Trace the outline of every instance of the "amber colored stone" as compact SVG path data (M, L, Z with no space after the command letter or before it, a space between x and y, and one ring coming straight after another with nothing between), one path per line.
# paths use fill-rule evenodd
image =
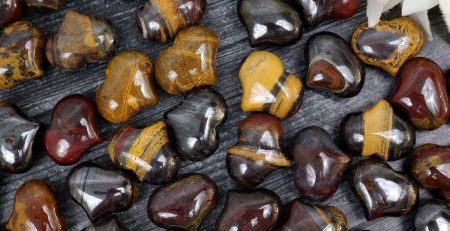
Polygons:
M400 70L398 77L396 89L389 100L392 106L407 116L414 126L419 129L431 130L436 129L446 123L450 115L450 107L447 89L446 88L446 79L443 71L438 64L429 59L420 57L421 58L412 58L405 63Z
M191 26L179 32L172 46L160 53L156 61L155 68L155 76L158 83L165 91L171 94L180 94L191 90L196 87L205 86L214 86L218 81L216 70L216 57L219 45L219 39L215 33L210 29L204 26Z
M108 64L106 70L106 79L97 91L96 100L97 106L100 113L105 119L113 123L119 123L128 121L132 117L144 108L154 106L160 101L153 84L153 73L152 64L150 58L142 52L134 51L125 51L115 56Z
M407 17L402 17L389 21L381 20L375 27L369 28L367 23L360 25L355 31L352 37L352 47L357 56L365 63L371 65L381 68L388 72L393 76L396 76L402 65L409 59L417 55L422 49L425 43L426 39L424 32L422 30L414 21Z
M94 17L83 15L73 10L68 10L65 15L62 23L57 31L48 39L46 47L46 54L47 58L52 65L65 70L78 70L88 63L98 62L107 58L115 49L117 44L117 40L113 26L106 18Z
M92 225L83 229L82 231L129 231L120 221L116 216L113 216L100 222Z
M44 138L44 145L48 155L55 163L62 165L70 165L76 163L83 155L85 151L96 144L103 142L103 139L97 127L97 123L95 113L95 107L86 96L75 94L61 99L55 106L52 113L52 117L50 126L46 132Z
M45 74L42 68L42 58L45 40L45 37L41 29L32 23L27 21L19 21L4 28L0 35L0 89L8 89L24 81L41 77Z
M218 200L218 188L214 181L205 175L199 174L191 174L179 180L164 186L162 186L154 191L150 197L147 208L148 215L152 222L158 226L167 229L179 229L191 231L197 231L206 217L210 214L216 205Z
M280 59L276 54L266 51L254 51L244 61L241 66L239 71L239 75L242 85L242 100L241 107L243 111L248 112L255 111L262 112L266 112L281 119L294 115L299 109L303 100L304 91L302 82L296 75L285 72L283 64Z
M207 1L205 0L147 0L137 13L137 23L141 32L142 32L144 38L157 41L165 42L174 37L181 30L189 26L199 24L205 13Z
M281 152L281 147L283 143L283 131L281 123L277 118L263 113L260 113L251 115L241 122L239 128L237 142L233 147L229 148L226 157L226 161L228 173L233 180L243 187L254 187L258 185L272 172L281 167L290 167L291 161Z
M381 100L363 112L348 114L343 120L341 124L341 137L345 144L348 151L353 154L365 157L375 155L385 160L397 160L402 158L413 150L415 143L415 132L414 128L411 124L395 114L387 100Z
M21 185L16 192L12 214L6 226L6 230L15 231L62 231L67 230L64 220L60 213L58 212L59 208L58 202L56 196L51 188L46 182L39 180L30 180Z
M64 4L65 0L24 0L27 5L29 8L33 8L42 11L55 11L61 9Z
M420 207L414 217L415 231L446 231L450 229L450 207L447 203L440 201L432 201Z
M4 26L14 22L18 20L21 16L23 11L24 5L23 0L2 0L4 1L0 1L0 26Z
M356 13L358 8L359 8L360 0L294 0L300 7L303 15L306 20L307 24L311 27L315 27L322 22L329 19L344 19L352 17Z

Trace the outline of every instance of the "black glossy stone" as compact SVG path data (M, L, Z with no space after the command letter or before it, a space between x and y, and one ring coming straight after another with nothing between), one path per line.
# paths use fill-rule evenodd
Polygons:
M318 25L321 21L327 20L332 11L332 1L328 0L295 0L295 1L301 8L303 16L306 20L309 26L314 27Z
M450 230L450 207L447 203L440 201L435 201L426 204L420 207L417 212L414 219L415 227L416 231L446 231Z
M120 221L116 216L112 216L97 223L83 229L82 231L128 231L128 230Z
M402 37L392 32L384 31L378 31L374 29L367 29L361 33L358 41L357 42L358 47L364 55L378 59L387 60L402 42Z

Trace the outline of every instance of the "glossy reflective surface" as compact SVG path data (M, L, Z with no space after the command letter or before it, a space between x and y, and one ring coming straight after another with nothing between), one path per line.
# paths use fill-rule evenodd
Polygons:
M418 199L418 187L404 174L399 172L395 172L391 167L382 160L378 158L371 158L360 161L354 168L352 176L349 182L357 197L358 197L365 208L367 220L372 220L384 216L400 216L409 213L416 203Z
M245 231L249 230L258 231L269 231L274 229L277 225L281 217L282 209L283 205L279 197L272 191L265 189L257 189L249 191L244 191L232 190L227 193L227 197L224 208L216 223L216 231Z
M438 64L427 58L412 58L403 65L399 73L396 88L389 100L393 107L399 110L408 117L410 121L414 124L416 128L430 130L436 129L446 123L450 115L450 107L446 85L446 79L443 71Z
M295 0L294 2L298 4L302 11L301 11L309 26L313 27L317 26L321 22L331 18L338 19L344 19L352 17L356 12L360 4L360 0Z
M194 25L199 24L205 13L207 1L205 0L147 0L145 4L142 6L137 14L137 22L144 38L150 39L152 40L165 42L173 38L181 29Z
M182 158L195 161L203 160L213 154L219 145L219 137L216 130L225 120L227 113L227 106L225 100L221 94L212 89L201 89L191 93L184 98L178 106L165 114L165 118L173 131L177 150Z
M65 1L66 0L24 0L28 7L31 8L37 9L43 11L55 11L60 9L63 5Z
M0 2L0 26L5 26L18 20L21 16L23 11L24 5L23 0L3 0L1 1Z
M450 147L445 147L432 144L425 144L417 147L411 157L410 162L410 170L412 175L419 184L421 186L430 189L450 189Z
M106 219L103 221L85 228L81 231L128 231L128 230L120 221L116 216L113 216L113 217Z
M165 91L171 94L180 94L191 90L196 87L205 86L214 86L218 81L216 70L216 57L219 45L219 39L215 33L210 29L204 26L191 26L179 32L172 46L165 50L159 53L155 66L155 76L158 83Z
M303 24L297 11L290 5L281 1L275 0L238 0L238 11L240 18L247 30L249 37L250 43L252 46L256 46L265 44L268 45L272 44L277 45L288 45L294 43L299 40L302 35Z
M159 121L145 128L141 129L131 126L125 126L118 129L111 138L108 147L109 155L114 164L121 168L133 171L140 181L158 184L170 181L178 172L180 165L180 159L170 145L165 122Z
M331 197L337 190L342 180L343 175L345 171L349 166L351 162L351 158L339 149L335 144L330 134L322 128L314 126L310 126L303 129L297 133L293 146L291 154L294 158L297 164L293 169L294 182L302 197L314 201L324 201Z
M291 161L282 153L281 148L283 141L283 131L281 123L277 118L263 113L259 113L251 115L241 122L238 131L237 143L233 147L229 148L226 157L226 161L228 173L233 180L243 187L254 187L260 184L264 179L268 175L272 172L281 167L290 167Z
M95 114L95 107L86 96L77 94L73 95L70 95L60 100L55 106L52 113L52 118L50 126L46 132L44 138L44 144L47 154L52 160L61 165L70 165L76 163L83 155L85 151L96 144L101 143L103 139L98 129Z
M341 137L345 144L348 151L355 155L366 156L376 155L385 160L397 160L402 158L406 155L411 152L415 144L415 131L412 125L395 114L389 103L385 100L380 100L371 107L362 112L348 114L343 120L341 124Z
M335 19L346 19L352 17L357 11L360 5L360 0L333 0L333 4L331 13L331 17Z
M160 227L168 229L180 229L192 231L199 230L200 227L205 218L209 215L216 205L218 198L218 191L217 186L214 181L205 175L199 174L191 174L177 181L159 188L153 192L149 200L147 208L149 217L153 223Z
M294 115L299 109L303 101L304 89L301 81L296 75L285 72L283 64L280 59L276 54L266 51L254 51L244 61L241 66L239 71L239 75L242 86L242 98L241 107L243 111L248 112L255 111L266 112L281 119Z
M136 51L124 51L115 56L108 64L106 71L106 79L100 87L96 95L96 104L101 115L107 120L113 123L119 123L127 121L141 110L155 105L159 102L159 98L154 87L152 63L149 57L144 53Z
M108 20L104 18L85 16L73 10L67 11L61 24L58 30L48 39L46 47L46 54L47 58L52 65L65 70L77 70L89 63L97 62L106 59L115 49L117 44L117 40L113 26Z
M415 231L445 231L450 230L450 207L447 203L439 201L435 201L426 204L420 207L417 212L414 219L415 225Z

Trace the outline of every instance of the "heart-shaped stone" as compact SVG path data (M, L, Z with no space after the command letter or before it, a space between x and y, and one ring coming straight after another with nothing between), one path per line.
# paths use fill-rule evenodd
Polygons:
M92 225L83 229L82 231L128 231L128 230L120 221L116 216L113 216L109 218L94 225Z
M140 9L137 14L137 21L139 28L142 33L144 38L157 41L165 42L170 39L171 39L181 30L189 26L199 24L205 13L207 1L205 0L163 0L165 1L157 0L147 0L145 4Z
M303 24L298 13L293 7L286 3L278 0L240 0L238 3L238 10L240 18L247 30L251 46L266 45L287 45L292 44L298 41L302 35Z
M420 207L414 218L415 228L416 231L444 231L450 229L450 206L446 203L439 201L434 201L424 205Z
M0 1L0 26L5 26L18 20L21 16L23 11L24 5L23 0L2 0L4 1Z
M404 120L395 114L389 103L385 100L381 100L371 107L362 112L348 114L343 120L341 124L341 137L345 144L348 151L353 154L365 157L375 155L385 160L397 160L402 158L413 150L415 143L415 132L414 128L409 122Z
M179 153L182 158L194 161L200 161L212 155L216 150L219 144L219 137L216 131L219 126L224 122L227 114L227 105L222 95L215 90L206 88L197 90L187 95L178 106L165 114L165 118L174 134L175 142Z
M450 203L450 189L443 189L439 191L441 192L440 193L443 199L449 203Z
M191 174L179 180L167 185L161 187L155 190L150 197L147 208L149 217L153 223L160 227L167 229L181 229L191 231L198 231L205 218L209 215L216 205L218 198L218 191L217 186L214 181L207 176L200 174Z
M261 183L270 173L281 167L290 167L291 161L281 152L281 147L283 143L283 131L281 123L277 118L263 113L260 113L251 115L241 122L239 128L237 142L233 147L229 148L226 157L226 161L228 173L233 180L243 187L255 187Z
M352 17L356 13L358 9L360 4L360 0L294 0L300 7L302 11L301 11L306 21L309 26L314 27L320 23L331 18L332 19L346 19Z
M115 56L108 64L106 70L106 79L100 87L96 95L96 101L100 114L107 120L113 123L119 123L128 121L132 117L144 108L154 106L160 101L153 84L153 73L152 64L150 58L142 52L134 51L125 51Z
M402 65L409 59L415 56L420 52L426 41L425 35L421 28L412 20L407 17L403 17L388 21L381 20L375 27L369 28L367 23L360 25L355 31L352 37L352 47L357 56L365 63L371 65L382 68L393 76L396 76Z
M381 159L377 158L370 158L361 161L354 167L350 181L350 185L365 208L367 220L372 220L384 216L400 216L409 213L416 203L418 199L418 187L405 174L395 171Z
M297 164L293 169L294 182L302 197L312 201L324 201L331 197L337 190L342 180L343 175L345 171L349 166L351 162L351 157L347 155L339 149L333 141L330 134L320 127L315 126L311 126L303 129L297 133L292 150L291 154L294 158Z
M117 40L114 29L111 23L105 18L93 17L80 14L73 10L68 10L65 15L62 23L57 31L48 39L46 47L46 56L50 63L55 66L64 70L77 70L89 63L97 62L106 59L115 49L117 44Z
M365 78L365 68L360 60L353 52L351 48L343 38L336 34L329 32L320 32L310 37L305 46L305 57L308 64L307 85L312 88L323 89L327 90L341 97L351 97L357 95L363 86Z
M249 230L256 231L269 231L274 229L280 221L283 205L278 195L271 191L266 189L257 189L249 191L244 191L234 190L228 191L226 202L221 214L216 222L216 231L245 231Z
M170 145L165 123L162 120L154 124L142 129L137 128L133 126L125 126L118 129L113 135L110 140L108 148L110 157L113 162L121 168L133 171L139 180L151 183L158 184L164 183L170 181L178 172L180 164L180 160L177 154Z
M97 123L95 113L95 107L85 95L74 94L61 99L55 106L52 113L52 117L50 126L46 132L44 138L44 145L49 157L58 164L63 165L70 165L76 163L83 155L85 151L96 144L103 142L103 139L97 127Z
M24 21L19 21L4 28L2 33L0 33L0 89L8 89L24 81L37 78L42 77L44 73L41 65L44 46L45 41L45 37L41 29L30 22Z
M192 26L180 31L175 40L173 46L161 52L156 60L155 69L155 76L158 83L165 91L171 94L180 94L191 90L196 87L205 86L214 86L218 81L216 70L216 57L219 45L219 39L215 33L210 29L204 26Z
M58 202L55 194L48 184L46 182L38 180L30 180L21 185L16 192L12 214L6 226L6 230L26 230L49 231L63 231L67 230L64 220L61 214L58 212L59 208Z
M105 170L93 164L88 163L84 163L74 168L68 175L66 181L67 191L76 202L82 206L91 220L94 221L108 214L121 211L131 207L137 198L138 192L137 185L128 177L119 171L115 170Z
M266 51L254 51L245 59L240 68L239 74L242 85L242 100L241 107L243 111L248 112L255 111L266 112L281 119L294 115L299 109L302 103L304 92L303 86L301 81L296 75L285 72L283 64L280 59L276 54Z
M446 123L450 115L450 107L447 89L446 88L446 79L443 71L438 64L427 58L412 58L403 65L399 72L396 89L389 100L393 107L397 109L408 117L411 122L419 129L431 130L436 129Z
M30 8L36 9L40 11L55 11L60 9L64 4L65 0L24 0L27 6Z

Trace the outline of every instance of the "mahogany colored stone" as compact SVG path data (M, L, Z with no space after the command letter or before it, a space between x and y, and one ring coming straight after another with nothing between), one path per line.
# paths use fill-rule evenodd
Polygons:
M147 209L149 217L153 223L160 227L167 229L181 229L191 231L198 231L205 218L209 215L216 205L218 200L218 189L216 183L206 175L198 174L190 174L183 178L170 184L160 187L153 192L149 199Z
M302 230L315 231L347 231L347 220L344 213L336 207L330 206L316 206L304 203L298 199L295 199L288 204L287 209L289 213L281 227L276 230L281 231L298 231Z
M412 175L418 183L419 185L428 189L450 189L450 147L443 147L438 145L430 144L425 144L416 148L410 160L410 171Z
M434 201L424 205L420 207L416 214L414 219L415 227L415 231L446 231L450 229L450 207L447 203L439 201Z
M360 4L360 0L333 0L333 4L331 13L331 17L335 19L346 19L351 17L356 13L358 9Z
M439 191L441 192L440 193L442 197L446 202L450 203L450 189L443 189Z
M312 88L323 89L330 91L340 97L351 97L357 95L363 86L365 78L365 68L360 60L353 52L351 48L343 38L336 34L329 32L321 32L313 35L307 42L305 48L305 56L308 64L307 85Z
M291 154L297 163L293 168L294 182L302 197L312 201L324 201L331 197L337 190L342 180L342 176L351 163L351 157L340 150L333 141L331 135L321 127L311 126L303 129L297 133Z
M334 19L344 19L352 17L356 13L358 8L359 8L360 0L294 0L300 7L302 11L303 16L306 20L308 25L311 27L315 27L320 23L331 18Z
M446 88L446 79L443 71L438 64L427 58L419 57L421 58L412 58L403 65L399 73L396 88L389 100L392 106L407 116L414 126L419 129L432 130L436 129L446 123L450 115L450 107L447 89Z
M240 18L247 30L251 46L266 45L288 45L294 43L300 39L302 35L303 24L297 11L291 6L283 1L275 0L238 0L238 10Z
M52 117L50 126L46 132L44 138L44 145L49 157L58 164L63 165L70 165L79 161L86 150L95 145L103 142L103 139L99 130L98 130L95 112L95 107L86 96L75 94L61 99L55 106L52 113Z
M23 11L24 5L23 0L3 0L1 1L0 2L0 26L5 26L18 20L21 16Z
M269 231L274 229L280 221L283 205L277 194L269 190L261 188L249 191L231 190L227 192L227 197L224 208L216 222L216 231L245 231L249 230L256 231Z
M88 163L84 163L71 170L66 179L66 183L67 191L74 200L83 207L89 217L93 222L108 214L118 212L126 209L132 206L137 199L138 191L136 183L127 176L117 170L105 170L93 164Z
M371 158L360 161L354 168L349 183L357 197L358 197L365 208L367 220L372 220L384 216L400 216L409 213L416 203L418 199L418 195L419 191L417 185L403 173L394 171L392 168L381 159L377 158Z
M6 230L15 231L63 231L67 230L64 220L61 214L58 212L59 208L58 202L55 194L48 184L46 182L39 180L30 180L21 185L16 192L12 214L6 226Z
M42 11L55 11L61 9L64 4L65 0L24 0L27 5L29 8L33 8Z
M226 157L226 161L228 173L233 180L243 187L255 187L263 181L265 177L277 169L283 167L290 167L291 161L281 152L281 147L283 143L283 131L281 123L278 119L267 114L259 113L251 115L241 122L238 131L237 143L233 147L229 148Z
M113 216L100 222L92 225L83 229L82 231L128 231L128 230L120 221L116 216Z

